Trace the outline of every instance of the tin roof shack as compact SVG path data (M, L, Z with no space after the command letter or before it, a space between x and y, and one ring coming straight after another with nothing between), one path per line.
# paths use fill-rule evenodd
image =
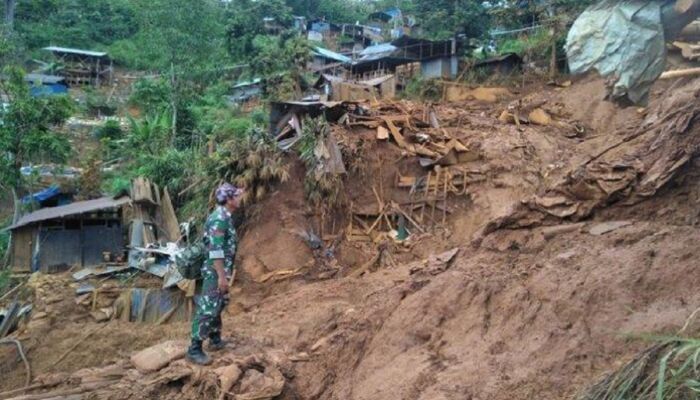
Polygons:
M70 85L90 85L99 86L104 83L111 83L113 76L113 62L105 52L99 52L68 48L51 46L43 49L52 53L59 63L64 65L62 72L63 76Z
M521 70L523 61L521 57L515 53L508 53L495 57L494 57L478 61L473 65L472 70L485 76L502 75L509 75L515 72L519 72Z
M114 198L104 197L98 199L73 203L68 205L41 209L22 217L18 222L6 229L12 231L13 239L11 254L11 264L14 272L31 272L39 270L48 272L64 266L93 266L103 264L103 253L108 252L116 256L124 252L124 231L122 227L122 215L123 207L131 202L129 197Z
M242 104L260 97L262 92L262 81L259 77L250 81L241 82L233 86L231 95L227 97L231 103L236 104Z
M368 47L361 53L361 57L352 65L352 72L359 79L364 79L368 76L376 77L383 74L395 73L398 66L416 63L421 63L421 73L424 78L453 78L457 74L458 60L456 53L456 44L455 40L433 41L404 36L391 42Z
M326 74L322 74L317 81L314 87L322 91L326 99L332 101L345 101L380 100L378 99L390 100L395 97L396 85L396 81L394 75L389 74L372 79L363 81L355 81L347 80L341 77Z

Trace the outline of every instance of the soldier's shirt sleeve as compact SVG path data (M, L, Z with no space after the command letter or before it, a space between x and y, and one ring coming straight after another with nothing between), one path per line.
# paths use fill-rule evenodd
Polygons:
M224 249L226 232L227 226L226 222L220 219L215 219L209 227L208 236L209 239L207 248L210 259L225 259Z

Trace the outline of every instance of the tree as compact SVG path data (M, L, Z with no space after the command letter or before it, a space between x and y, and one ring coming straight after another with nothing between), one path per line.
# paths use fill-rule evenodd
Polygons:
M452 37L456 34L464 34L468 37L477 38L484 36L488 31L490 24L490 17L482 2L471 0L439 0L435 1L423 0L414 0L416 15L428 36L435 39L446 39Z
M309 43L304 38L291 34L274 37L258 37L255 43L256 56L251 62L251 67L262 79L264 94L271 100L292 100L300 98L302 91L303 74L306 66L310 59L311 55Z
M10 99L10 103L0 108L0 148L3 152L0 158L0 185L16 191L21 185L21 176L20 169L25 164L35 162L49 162L62 163L66 161L71 151L70 143L65 135L56 132L54 128L64 122L71 114L73 110L73 103L66 97L32 97L22 71L16 68L8 68L5 73L7 79L0 86L1 92Z
M256 56L253 42L257 36L266 34L265 29L264 18L270 17L275 19L275 23L285 27L291 26L292 22L292 9L286 5L285 0L233 0L227 13L227 45L229 53L235 60L246 61Z

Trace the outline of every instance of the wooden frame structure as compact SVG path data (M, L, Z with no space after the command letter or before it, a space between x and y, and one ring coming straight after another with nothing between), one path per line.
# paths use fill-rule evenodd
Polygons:
M104 83L111 83L113 76L113 62L105 52L99 52L76 49L50 46L43 49L46 51L50 51L64 67L60 74L65 78L69 85L90 85L99 86Z

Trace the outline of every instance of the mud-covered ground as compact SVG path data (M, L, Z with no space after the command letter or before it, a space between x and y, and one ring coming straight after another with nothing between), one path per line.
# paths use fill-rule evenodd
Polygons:
M61 372L76 380L76 369L118 364L122 371L101 387L88 389L76 395L104 398L198 398L220 394L222 367L236 365L242 379L228 391L240 396L284 382L282 399L567 399L648 345L639 335L677 332L700 302L696 261L700 255L697 205L700 200L700 165L696 165L694 140L700 137L693 110L675 114L674 101L692 95L696 82L678 82L656 87L650 107L619 109L603 100L603 85L590 77L566 88L538 86L492 104L474 101L434 105L442 129L479 156L458 166L470 172L466 191L448 196L449 213L439 211L424 234L414 233L407 243L388 245L391 260L379 262L358 278L354 272L384 248L374 243L343 240L350 210L375 206L379 200L406 204L407 189L395 187L397 176L424 176L427 171L392 142L375 140L375 130L361 127L339 131L340 145L353 150L352 168L346 180L347 205L324 219L303 200L303 167L290 156L291 178L258 206L245 226L238 261L240 268L233 300L224 318L225 330L234 340L234 346L216 355L214 368L193 368L180 361L161 371L142 375L125 361L132 352L167 339L187 338L185 323L156 326L111 322L54 368L51 362L96 324L54 314L49 330L24 330L35 375ZM499 119L505 109L526 114L534 108L544 109L554 122L547 125L517 124ZM22 386L23 366L4 348L2 390ZM312 251L296 232L323 224L326 251ZM562 205L577 211L559 217L552 193L560 194ZM679 144L675 149L654 141L654 131ZM403 109L420 115L423 105L402 102ZM293 274L265 280L274 271L299 270ZM580 192L580 181L597 189ZM459 249L453 258L442 256L452 249ZM600 154L613 143L616 150ZM405 128L404 135L421 130Z

